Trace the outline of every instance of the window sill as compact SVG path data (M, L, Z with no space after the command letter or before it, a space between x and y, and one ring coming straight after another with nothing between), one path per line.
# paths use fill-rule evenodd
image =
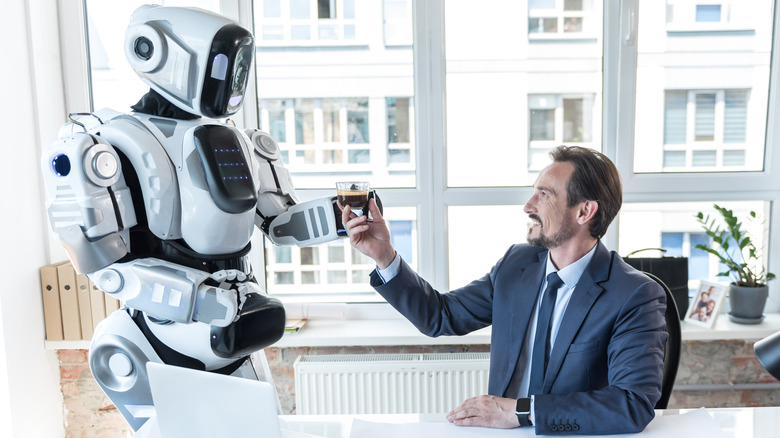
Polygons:
M437 345L490 344L491 326L463 336L444 336L437 338L428 337L422 334L408 321L399 319L386 319L384 320L309 320L300 333L283 335L285 336L273 346L282 348L316 346L376 346L399 345ZM737 340L760 339L780 331L780 314L768 313L763 323L752 325L738 324L730 321L727 315L720 315L713 328L709 329L682 321L682 337L684 341L715 340Z
M725 34L732 33L753 34L755 33L755 29L748 26L742 26L730 24L710 23L708 24L700 23L697 25L667 25L666 30L669 35L682 34L720 33Z
M314 319L309 321L298 334L286 334L273 347L281 348L337 346L385 346L408 345L469 345L490 344L491 328L487 327L464 336L444 336L433 338L423 335L408 321L401 319ZM767 313L763 323L752 325L732 323L725 314L720 315L714 327L710 329L682 321L682 337L684 341L737 340L746 340L761 339L780 330L780 313ZM89 340L79 341L45 341L45 348L50 350L61 349L89 349Z

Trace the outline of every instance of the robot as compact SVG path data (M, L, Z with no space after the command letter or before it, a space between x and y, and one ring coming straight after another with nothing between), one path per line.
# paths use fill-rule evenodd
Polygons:
M280 301L265 294L253 276L248 256L255 225L276 245L309 246L335 240L345 235L335 197L299 202L288 171L283 165L278 145L268 133L254 129L241 130L220 120L237 112L243 103L255 49L251 33L227 18L199 9L145 5L136 10L126 31L124 49L127 60L150 89L128 114L102 109L62 126L60 138L44 149L42 160L47 210L52 227L77 271L85 274L104 292L125 304L98 325L90 345L89 364L94 377L134 431L140 429L148 419L153 405L145 364L150 361L249 378L258 378L258 366L252 354L282 338L286 314Z

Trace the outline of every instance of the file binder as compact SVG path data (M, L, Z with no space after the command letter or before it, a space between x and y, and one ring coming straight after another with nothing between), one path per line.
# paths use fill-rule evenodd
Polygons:
M78 340L82 339L81 328L79 317L79 305L77 292L76 275L75 270L69 262L61 265L57 266L57 274L59 282L59 287L63 332L63 336L65 340Z
M63 330L58 276L56 266L65 262L61 262L56 264L47 265L40 268L41 286L46 337L46 340L53 341L59 341L63 340Z

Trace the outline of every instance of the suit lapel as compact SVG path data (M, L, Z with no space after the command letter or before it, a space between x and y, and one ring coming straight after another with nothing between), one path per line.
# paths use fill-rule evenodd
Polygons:
M501 386L505 391L508 386L517 366L520 354L531 318L536 305L536 300L545 270L545 263L548 251L542 251L539 255L539 262L527 265L515 288L516 292L512 294L509 308L511 312L510 331L512 335L508 336L506 368Z
M611 257L609 252L599 240L596 251L588 266L583 273L573 293L561 322L546 372L543 388L543 393L549 393L553 383L558 374L564 358L575 336L579 331L584 320L594 303L604 290L598 283L608 280L611 264Z

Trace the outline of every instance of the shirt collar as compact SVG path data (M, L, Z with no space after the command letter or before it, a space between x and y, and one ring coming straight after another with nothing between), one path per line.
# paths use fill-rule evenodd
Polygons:
M584 271L587 267L593 257L598 246L598 241L591 250L577 261L557 271L551 260L550 252L548 250L545 277L551 273L556 272L567 287L571 288L575 287Z

